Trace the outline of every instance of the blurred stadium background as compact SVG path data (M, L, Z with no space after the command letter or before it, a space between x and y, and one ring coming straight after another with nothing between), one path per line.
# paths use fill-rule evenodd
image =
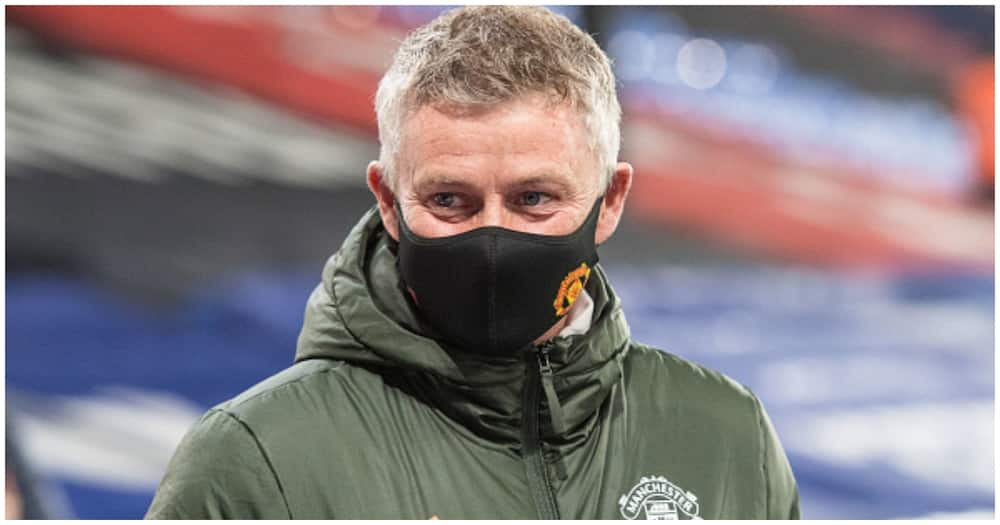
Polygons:
M595 36L615 61L625 113L623 157L637 168L626 222L601 253L638 339L723 371L754 389L770 411L799 480L804 518L983 517L994 516L994 7L639 7L555 7ZM364 167L378 152L371 100L377 80L407 30L433 18L441 7L21 7L6 7L6 389L7 466L8 508L35 517L141 518L175 445L199 413L291 363L306 297L318 278L322 263L372 200L364 186Z

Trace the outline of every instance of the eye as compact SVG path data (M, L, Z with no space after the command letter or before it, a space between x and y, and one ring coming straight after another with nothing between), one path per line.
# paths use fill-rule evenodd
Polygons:
M528 191L523 193L519 197L519 204L525 206L537 206L547 201L549 197L544 193L536 191Z
M455 206L457 199L456 194L452 193L437 193L432 196L432 199L435 205L441 207L445 208L449 208Z

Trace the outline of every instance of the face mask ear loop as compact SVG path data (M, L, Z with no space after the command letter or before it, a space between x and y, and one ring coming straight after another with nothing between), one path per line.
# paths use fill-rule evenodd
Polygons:
M397 198L396 199L394 195L393 201L395 210L397 215L399 227L399 235L403 236L402 235L410 233L411 231L406 223L403 213L401 205Z
M601 209L603 205L606 194L606 192L598 197L595 202L594 207L590 213L594 215L593 220L595 223L599 223L601 214ZM588 215L588 221L590 218Z

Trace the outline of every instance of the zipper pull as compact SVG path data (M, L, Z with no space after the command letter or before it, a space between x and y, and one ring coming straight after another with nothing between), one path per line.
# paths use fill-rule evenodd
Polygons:
M565 426L562 407L557 397L553 382L553 374L549 358L549 353L550 344L546 343L538 348L538 355L539 368L544 392L549 409L550 417L554 432L561 435L565 430Z

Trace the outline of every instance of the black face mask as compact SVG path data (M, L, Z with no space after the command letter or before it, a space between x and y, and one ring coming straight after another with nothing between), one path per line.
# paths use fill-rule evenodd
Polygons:
M418 237L408 228L397 203L397 212L400 219L399 268L403 281L414 293L419 311L427 323L448 343L467 351L490 355L510 355L524 348L548 330L567 313L587 282L598 259L595 243L595 234L603 195L596 202L582 225L573 233L563 236L536 235L497 227L483 227L456 235L438 238Z

